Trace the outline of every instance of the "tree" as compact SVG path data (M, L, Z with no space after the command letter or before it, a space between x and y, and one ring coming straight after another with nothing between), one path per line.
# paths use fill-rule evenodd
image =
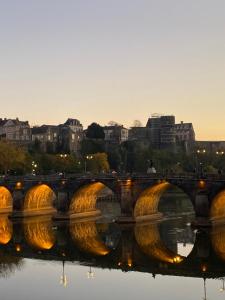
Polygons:
M89 168L92 172L97 173L104 172L108 172L109 170L109 165L107 155L106 153L97 153L92 155L92 159L90 160L89 161Z
M133 126L131 127L142 127L143 126L140 120L134 120L133 122Z
M119 126L121 125L117 122L112 120L108 122L108 125L111 126Z
M93 153L92 154L100 152L100 153L104 152L105 146L104 141L102 140L88 139L84 139L81 143L81 153L84 157L85 156L91 153Z
M103 139L105 138L105 134L103 128L103 127L96 123L92 123L92 124L88 126L87 130L86 137L92 139Z
M10 170L14 169L19 168L25 169L27 166L27 154L23 149L16 146L8 142L4 141L0 141L0 167L4 173L5 174L7 174Z

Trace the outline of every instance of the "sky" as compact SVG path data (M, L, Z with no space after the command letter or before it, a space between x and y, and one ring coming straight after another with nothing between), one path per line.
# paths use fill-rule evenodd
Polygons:
M94 121L104 125L113 120L127 127L132 126L134 120L140 120L144 126L149 116L154 113L176 115L176 121L193 122L198 140L225 140L225 0L219 0L62 0L0 0L0 93L1 117L17 117L22 120L29 120L31 125L52 124L62 123L69 117L79 119L85 127Z

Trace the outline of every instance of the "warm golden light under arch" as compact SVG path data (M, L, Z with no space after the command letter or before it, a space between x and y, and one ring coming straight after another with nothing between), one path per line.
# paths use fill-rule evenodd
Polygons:
M56 211L53 207L53 202L56 198L55 194L52 189L48 186L44 184L40 184L31 188L27 193L25 197L24 204L24 211L32 211L45 210L49 210Z
M13 199L11 194L8 189L3 186L0 186L0 213L11 212L12 210L13 203Z
M96 211L96 204L98 195L106 186L100 182L95 182L86 185L80 188L74 195L71 201L71 203L69 209L69 213L72 214Z
M134 210L134 217L137 218L145 216L152 215L158 213L158 206L160 199L160 198L165 191L171 187L170 183L166 182L162 182L154 185L150 187L143 191L137 200Z
M213 199L210 212L210 215L212 219L216 219L225 218L225 190L219 192L217 196Z

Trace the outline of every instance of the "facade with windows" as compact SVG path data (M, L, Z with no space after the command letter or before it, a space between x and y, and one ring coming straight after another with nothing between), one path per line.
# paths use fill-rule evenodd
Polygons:
M128 140L129 130L122 125L114 125L112 126L104 126L103 128L105 135L105 141L109 143L116 144L120 144Z
M4 140L10 141L18 144L25 145L31 142L31 129L28 121L21 121L17 118L15 119L0 119L0 138Z

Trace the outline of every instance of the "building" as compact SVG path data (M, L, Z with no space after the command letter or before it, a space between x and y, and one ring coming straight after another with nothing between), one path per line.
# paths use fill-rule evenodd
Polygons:
M21 145L27 145L31 140L31 129L28 121L20 121L18 118L14 119L8 119L4 118L6 119L0 119L0 139L3 139Z
M195 132L192 123L184 123L182 120L181 123L177 124L175 124L175 130L177 147L179 147L187 153L190 153L194 151L195 141Z
M63 124L59 125L59 150L60 152L69 153L76 153L78 156L80 151L81 145L81 141L83 140L84 134L83 127L79 120L70 118Z
M83 138L83 127L81 123L76 119L69 119L63 124L57 125L44 125L37 127L32 128L32 139L33 145L40 149L39 150L43 152L54 153L74 153L79 154L80 147L80 143Z
M129 131L129 140L136 141L146 142L150 142L150 137L151 139L150 132L149 128L145 127L131 127Z
M58 144L59 130L58 126L52 125L43 125L41 126L32 128L32 143L35 148L39 151L51 153L55 153L57 150Z
M66 122L62 125L64 126L68 126L74 133L76 133L80 135L80 139L83 135L83 127L79 120L70 118L68 118Z
M112 126L104 126L103 128L105 135L105 140L107 143L116 144L120 144L128 140L129 130L122 125L114 125Z
M146 126L149 130L149 134L152 147L158 149L169 149L174 150L176 145L175 124L175 117L173 116L162 116L157 114L153 114L148 120Z
M178 142L194 142L195 140L195 132L192 123L184 123L182 120L181 123L177 124L175 124L175 130L176 138Z

